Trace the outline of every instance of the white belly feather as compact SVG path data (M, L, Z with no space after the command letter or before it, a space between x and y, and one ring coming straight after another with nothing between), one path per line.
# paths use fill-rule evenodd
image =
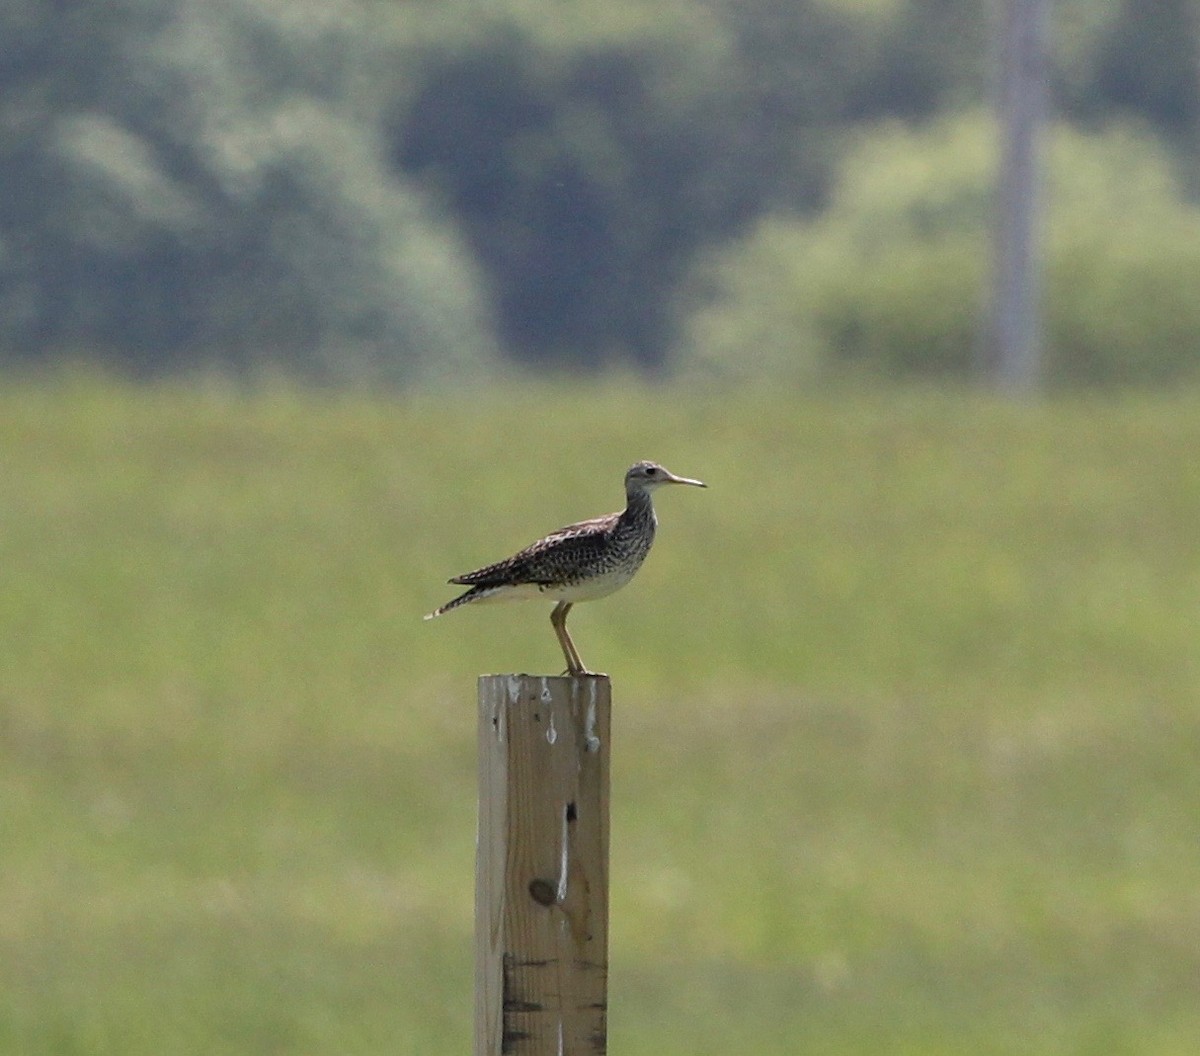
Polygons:
M617 591L632 579L636 569L625 568L589 578L575 584L559 584L553 585L523 584L501 585L485 588L469 600L473 604L504 601L535 600L578 602L598 599Z

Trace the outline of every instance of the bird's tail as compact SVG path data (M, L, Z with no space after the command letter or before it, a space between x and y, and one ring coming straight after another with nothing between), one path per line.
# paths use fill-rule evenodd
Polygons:
M444 614L465 604L477 601L481 601L498 593L499 588L493 587L483 587L477 586L470 589L461 595L453 599L425 615L423 619L428 620Z

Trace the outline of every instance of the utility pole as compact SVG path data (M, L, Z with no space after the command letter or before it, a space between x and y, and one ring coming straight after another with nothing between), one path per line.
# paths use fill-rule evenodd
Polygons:
M1000 164L996 186L991 335L987 367L1000 386L1016 394L1035 390L1041 378L1041 323L1040 318L1041 242L1039 229L1042 201L1041 144L1046 108L1046 0L1003 0L999 59L998 123L1000 132Z

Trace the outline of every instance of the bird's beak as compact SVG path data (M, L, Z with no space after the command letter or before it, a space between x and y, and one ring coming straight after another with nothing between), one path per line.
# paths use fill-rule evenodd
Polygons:
M669 474L666 483L688 485L704 488L708 487L705 483L699 480L677 476L673 474Z

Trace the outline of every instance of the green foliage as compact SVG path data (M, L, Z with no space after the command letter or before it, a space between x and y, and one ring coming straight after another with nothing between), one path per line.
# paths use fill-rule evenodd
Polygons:
M635 365L655 374L670 372L681 288L713 250L783 216L811 216L830 202L864 202L854 190L833 191L835 165L845 149L891 118L932 123L986 100L992 20L984 0L513 0L392 3L375 0L120 0L100 6L11 0L0 14L0 364L85 354L133 373L220 369L245 375L287 367L310 378L398 383L493 374L501 357L540 369ZM1200 27L1187 0L1110 4L1065 0L1055 6L1055 84L1063 114L1100 128L1115 114L1141 119L1187 169L1200 149ZM847 358L893 371L969 371L973 357L963 294L980 270L964 264L965 247L924 239L864 262L861 275L880 291L874 311L858 307L853 289L829 290L827 329ZM1135 376L1126 347L1151 333L1139 323L1107 350L1072 324L1054 331L1070 370L1107 377ZM1106 280L1114 288L1153 286L1158 247L1147 244L1148 260ZM1147 352L1147 381L1171 377L1156 351ZM733 335L727 319L696 321L697 328ZM928 286L928 317L904 287ZM1083 315L1086 297L1070 297L1067 317ZM925 141L898 137L902 150L926 150ZM1185 247L1164 247L1174 262Z
M869 58L860 65L862 80L855 94L855 111L859 123L875 121L884 117L925 118L980 103L987 93L988 81L980 72L987 69L991 60L989 38L995 21L986 0L905 0L890 5L865 36ZM948 39L955 41L952 49L944 46Z
M1068 100L1075 112L1094 118L1099 114L1133 115L1164 131L1172 140L1194 152L1200 145L1200 38L1200 14L1192 0L1124 0L1120 4L1104 5L1108 10L1103 32L1095 34L1092 40L1094 50L1087 65L1086 80Z
M1046 317L1049 343L1054 351L1053 369L1059 380L1111 381L1153 383L1194 376L1200 365L1200 302L1193 292L1200 287L1200 207L1183 203L1167 157L1144 136L1119 128L1102 137L1087 137L1077 133L1060 133L1053 161L1057 177L1051 215Z
M709 481L710 491L661 496L661 540L633 586L572 616L580 650L615 679L611 1050L637 1056L929 1053L1187 1053L1200 1029L1195 808L1200 796L1195 529L1200 510L1198 394L1010 405L973 396L910 392L798 401L793 393L568 387L491 391L466 406L427 395L394 400L178 388L115 388L78 379L57 385L11 385L0 396L5 588L0 595L0 1048L11 1053L152 1056L257 1052L462 1054L470 1045L475 672L556 668L560 658L543 607L490 608L423 624L419 615L447 596L443 577L520 545L543 529L615 506L623 465L648 454Z
M6 165L16 192L0 218L0 358L11 360L91 346L121 367L138 371L223 365L242 372L286 364L310 376L355 380L412 381L486 370L494 356L494 337L473 263L446 220L421 193L389 172L378 130L353 110L354 63L336 60L343 51L372 66L380 59L363 20L338 20L331 12L298 21L286 9L244 0L222 5L150 4L129 0L116 23L107 9L92 16L106 28L96 35L85 11L73 17L85 46L81 60L46 69L34 64L7 103ZM50 32L56 21L48 9L40 18Z
M894 124L864 135L847 157L833 203L811 222L769 217L741 243L710 259L698 272L682 313L689 318L679 357L695 375L780 375L806 381L859 369L883 375L971 375L986 322L990 174L993 166L989 121L970 115L918 130ZM1046 220L1048 369L1050 379L1061 384L1176 380L1194 375L1198 365L1195 340L1200 328L1200 210L1184 201L1167 157L1149 139L1126 128L1090 135L1059 127L1054 133Z
M826 127L846 113L851 93L834 72L850 65L862 34L852 22L808 0L728 4L712 2L664 6L650 25L603 16L584 40L558 23L530 24L528 18L487 26L467 48L459 37L435 40L425 52L421 91L393 119L399 165L448 198L490 279L505 345L518 361L594 367L615 362L661 369L669 342L669 297L698 249L727 237L772 202L815 202L826 182L829 154Z

